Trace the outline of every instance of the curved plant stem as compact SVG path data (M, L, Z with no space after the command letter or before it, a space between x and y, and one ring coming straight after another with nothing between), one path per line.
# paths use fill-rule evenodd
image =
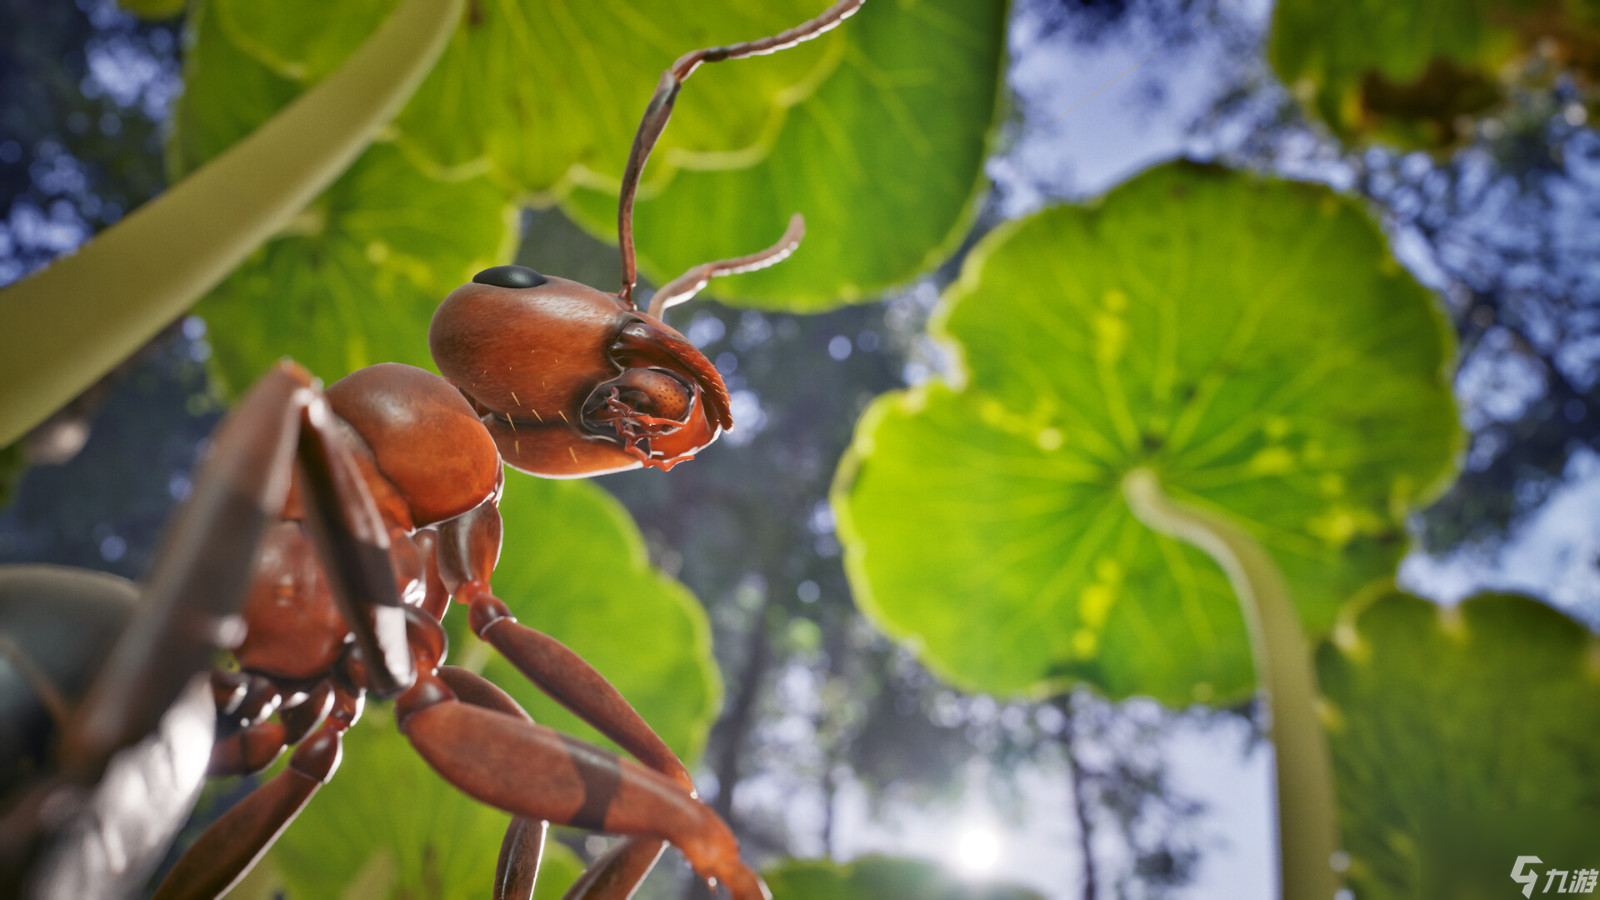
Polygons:
M1318 695L1309 647L1282 575L1263 547L1242 529L1216 514L1177 502L1164 494L1156 475L1148 469L1136 469L1125 477L1122 490L1136 516L1154 530L1193 544L1220 563L1238 595L1250 633L1256 670L1268 691L1272 738L1275 749L1282 896L1291 900L1331 900L1341 884L1330 862L1338 848L1337 818L1329 750L1316 710Z
M67 257L0 293L0 447L12 442L94 382L184 312L340 175L412 94L442 52L460 17L465 0L405 0L381 27L336 71L237 144Z

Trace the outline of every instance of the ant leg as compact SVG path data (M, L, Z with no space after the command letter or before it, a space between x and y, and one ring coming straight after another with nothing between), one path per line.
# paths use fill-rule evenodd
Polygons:
M664 839L678 846L700 877L728 885L735 900L766 900L768 893L758 877L741 862L736 838L715 813L686 793L680 783L640 764L550 729L462 702L441 679L425 674L398 701L396 711L401 730L430 765L457 788L479 800L517 815L603 832Z
M589 867L582 876L564 895L572 900L626 900L649 873L665 847L665 841L627 837ZM546 837L547 822L514 815L505 835L496 871L494 900L525 900L532 894ZM471 671L452 666L441 666L437 674L462 702L500 712L531 724L531 718L512 698L496 685Z
M290 362L269 371L246 393L214 435L212 451L194 480L194 492L171 523L141 588L142 609L117 641L62 738L63 769L92 769L117 748L130 745L150 732L195 673L208 669L217 647L237 640L236 615L244 599L265 530L283 511L297 458L308 472L308 520L314 531L331 532L323 562L335 583L360 590L362 598L377 598L374 619L351 603L345 612L369 661L369 677L393 695L410 681L410 664L398 594L388 567L388 541L368 492L346 450L335 442L327 408L308 373Z
M624 838L611 848L585 871L563 896L563 900L628 900L650 872L666 847L666 841L633 836Z
M342 736L359 713L359 700L340 692L341 706L312 736L297 746L286 768L232 807L207 829L181 857L154 894L154 900L207 900L221 896L248 872L321 787L331 778L340 761Z
M696 796L692 779L683 763L618 691L601 673L568 647L548 635L519 624L502 601L493 595L483 581L476 579L463 586L456 598L470 605L470 624L474 632L493 647L538 687L648 767L675 781L690 798Z
M646 765L677 781L692 796L696 790L685 766L609 681L578 655L552 637L521 625L489 588L487 580L499 555L502 529L501 519L495 503L488 502L440 526L437 547L439 572L457 601L469 605L472 631L498 651L537 686Z
M285 364L269 372L245 395L214 435L213 449L194 480L194 493L169 525L154 562L142 583L142 609L123 632L84 698L79 715L69 722L62 743L64 768L92 767L115 749L135 742L149 732L194 675L210 668L217 646L235 639L233 619L244 600L257 549L267 524L279 515L288 494L299 429L300 408L309 400L310 378L300 369Z
M803 216L797 213L792 216L785 232L776 244L765 250L741 257L698 265L659 288L651 300L648 312L650 316L660 319L667 308L690 299L706 286L711 278L759 270L777 264L791 255L801 242L805 232Z
M542 857L548 823L542 820L514 815L508 826L498 859L494 885L494 900L526 900L531 897ZM530 724L532 719L513 698L496 685L469 670L447 665L439 667L437 675L463 703L495 711Z
M294 704L277 710L276 718L266 718L274 710L262 710L254 715L242 714L219 704L219 736L213 747L207 773L210 777L255 774L268 768L289 747L299 744L303 738L323 722L332 709L335 699L331 682L324 680ZM266 680L255 676L260 682L267 683L275 696L277 692ZM218 681L214 674L213 685Z
M693 51L679 58L662 76L641 120L621 182L618 218L619 241L622 258L622 288L617 295L626 304L631 304L637 275L633 235L633 207L644 165L670 118L675 100L684 82L700 64L774 53L814 38L832 29L859 9L865 0L840 0L816 18L772 36L753 41Z

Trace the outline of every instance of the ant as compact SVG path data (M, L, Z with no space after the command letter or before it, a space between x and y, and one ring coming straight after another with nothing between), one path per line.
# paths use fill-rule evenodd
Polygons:
M343 735L361 715L366 695L394 699L397 725L429 765L460 791L512 814L495 880L496 898L530 897L549 822L625 835L567 894L590 899L629 897L670 841L701 877L742 900L769 896L725 823L698 799L688 770L604 676L555 639L518 623L489 585L503 543L498 505L506 466L544 477L584 477L646 466L668 470L732 428L728 391L712 363L660 317L720 275L769 267L793 253L804 231L797 214L778 243L756 254L700 265L657 290L647 311L637 306L632 214L640 177L684 82L702 64L777 52L827 32L858 10L864 0L841 0L811 21L764 39L689 52L665 71L640 123L621 182L618 217L623 287L614 294L511 264L487 269L444 299L429 326L429 345L441 375L391 362L358 370L324 389L292 361L278 364L246 393L216 432L211 451L141 587L91 573L37 566L0 570L0 662L11 663L2 694L27 740L1 744L7 806L0 817L0 883L42 895L111 894L129 886L129 852L170 836L188 807L160 797L193 797L201 777L183 778L184 717L199 703L215 706L215 739L207 769L211 775L258 773L292 747L288 765L221 816L179 860L155 894L159 900L217 897L240 879L336 770ZM536 724L505 692L471 671L448 665L442 619L452 600L467 607L471 629L536 684L632 755L625 758ZM218 644L229 645L239 668L212 672L209 692L195 683ZM29 656L80 635L86 650L70 660ZM128 775L129 750L144 754Z

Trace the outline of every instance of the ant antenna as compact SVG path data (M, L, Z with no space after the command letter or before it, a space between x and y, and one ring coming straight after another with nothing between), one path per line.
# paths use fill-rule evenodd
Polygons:
M644 165L669 120L675 100L684 82L701 64L768 54L789 48L829 31L858 10L865 0L840 0L816 18L775 35L757 40L692 51L679 58L662 76L641 120L622 179L618 217L618 228L622 267L622 287L617 296L631 306L637 279L632 216L635 198ZM773 248L748 257L700 266L670 283L681 291L696 272L709 270L693 289L678 297L657 300L662 307L687 298L704 286L704 280L719 274L762 268L762 264L750 265L753 259L769 265L787 256L795 248L788 241L797 244L803 228L792 221L783 239ZM717 269L726 265L744 266L739 268Z

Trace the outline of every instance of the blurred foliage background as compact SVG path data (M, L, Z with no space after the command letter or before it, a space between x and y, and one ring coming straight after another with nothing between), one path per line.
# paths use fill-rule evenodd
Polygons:
M1593 508L1600 339L1600 144L1591 125L1600 12L1582 0L1416 0L1399 4L1172 0L871 1L857 18L803 49L697 72L647 175L637 220L646 279L768 245L793 210L807 214L807 243L783 266L718 284L670 319L713 359L733 390L736 430L687 466L571 484L510 477L499 591L524 619L569 641L611 677L694 767L703 791L785 896L1260 896L1271 889L1270 796L1258 804L1268 765L1242 617L1216 564L1136 522L1117 490L1128 470L1154 467L1169 490L1243 521L1284 569L1317 652L1351 882L1359 897L1410 896L1422 811L1441 805L1559 809L1600 806L1592 719L1599 538ZM329 380L379 360L427 365L425 328L437 299L480 267L510 260L609 290L618 276L612 236L618 174L638 115L660 71L684 50L778 31L816 12L814 2L586 5L479 3L412 104L340 181L167 334L4 455L0 561L57 561L138 576L227 397L285 354ZM0 281L14 280L81 242L227 146L337 66L393 2L130 4L4 0L0 76ZM345 768L239 894L477 897L491 874L503 816L461 799L430 776L375 710L352 735ZM582 733L456 626L452 660L483 669L545 721ZM554 897L603 840L565 834L541 890ZM695 896L687 870L669 856L642 896ZM1519 591L1440 609L1391 588L1398 565L1406 591L1449 602L1486 588ZM1505 758L1540 759L1537 776L1513 779L1494 765ZM191 833L245 786L217 785ZM394 783L416 796L394 815Z

